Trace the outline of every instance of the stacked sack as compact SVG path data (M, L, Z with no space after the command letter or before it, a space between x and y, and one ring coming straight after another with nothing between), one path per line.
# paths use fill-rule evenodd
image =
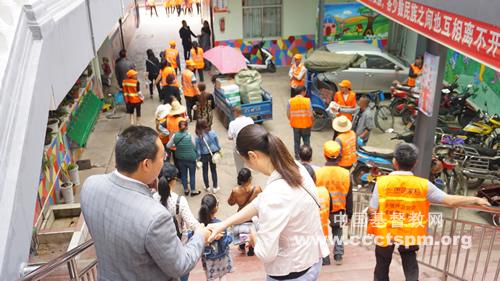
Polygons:
M262 91L261 87L262 79L261 75L258 71L254 70L241 70L235 77L236 84L239 86L240 94L242 103L245 104L249 103L262 102Z
M237 106L241 105L240 91L240 87L237 86L239 85L233 84L228 84L230 85L225 85L220 87L220 90L228 102L231 106Z

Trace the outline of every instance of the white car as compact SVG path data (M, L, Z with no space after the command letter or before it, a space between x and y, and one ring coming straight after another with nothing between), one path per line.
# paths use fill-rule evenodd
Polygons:
M343 80L350 80L352 84L352 90L356 92L368 92L382 90L387 93L390 92L390 88L394 80L403 81L407 79L409 72L409 63L391 54L384 52L377 47L367 43L336 43L325 46L328 51L343 54L356 54L363 55L367 59L358 67L354 67L339 71L328 72L320 74L318 78L323 81L333 83L337 89L333 90L338 90L338 83Z

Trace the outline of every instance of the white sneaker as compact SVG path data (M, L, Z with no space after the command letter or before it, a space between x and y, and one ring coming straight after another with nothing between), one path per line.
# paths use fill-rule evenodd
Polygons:
M212 187L212 191L214 194L218 192L220 188L218 187Z

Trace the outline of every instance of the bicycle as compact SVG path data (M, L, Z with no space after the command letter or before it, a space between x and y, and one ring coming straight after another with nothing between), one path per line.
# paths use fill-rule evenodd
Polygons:
M384 91L380 90L378 91L374 91L367 94L372 101L374 102L375 106L375 113L374 118L376 127L383 132L385 132L389 129L392 129L394 126L394 117L389 107L389 106L380 104L381 101L385 100Z

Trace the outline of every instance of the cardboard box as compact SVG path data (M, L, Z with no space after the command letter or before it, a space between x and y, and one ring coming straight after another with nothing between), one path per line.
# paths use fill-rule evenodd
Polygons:
M215 80L215 88L220 89L225 86L232 85L236 85L235 80L230 78L224 78L220 77Z

